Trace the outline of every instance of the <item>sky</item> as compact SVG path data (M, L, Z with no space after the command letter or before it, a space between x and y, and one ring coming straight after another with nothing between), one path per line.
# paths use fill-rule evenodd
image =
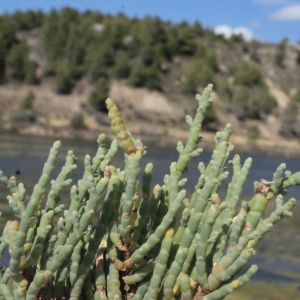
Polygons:
M54 0L50 1L44 0L17 0L0 1L0 2L0 14L5 13L12 13L17 10L25 11L29 9L37 10L38 9L48 12L53 8L59 9L63 7L68 6L75 8L80 11L91 10L96 10L114 15L121 12L130 17L137 17L142 18L147 15L153 16L157 16L164 21L170 21L176 23L186 21L191 24L197 21L204 27L213 29L216 33L223 34L228 37L234 34L242 34L246 40L256 39L263 42L277 43L288 37L289 42L295 44L300 41L300 1L290 0L179 0L90 0Z

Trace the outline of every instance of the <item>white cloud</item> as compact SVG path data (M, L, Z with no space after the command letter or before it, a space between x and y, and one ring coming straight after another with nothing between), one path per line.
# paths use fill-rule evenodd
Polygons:
M244 40L249 41L253 39L254 37L254 36L251 30L245 27L239 27L233 28L226 24L222 24L224 25L219 25L214 28L214 33L218 35L224 35L225 38L229 38L233 35L242 35L244 39Z
M300 4L295 4L297 5L288 6L282 9L278 10L274 12L270 15L270 18L274 20L291 21L300 21Z
M219 25L214 28L214 33L218 35L224 35L224 37L229 38L230 38L232 34L233 34L232 29L230 26L226 25Z

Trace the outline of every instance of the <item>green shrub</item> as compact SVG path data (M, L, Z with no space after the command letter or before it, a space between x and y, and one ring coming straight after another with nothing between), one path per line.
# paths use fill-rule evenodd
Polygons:
M243 61L235 65L233 75L235 84L242 85L250 87L256 85L263 84L263 77L261 71L259 67L252 63L248 63L244 61Z
M99 79L107 75L107 62L106 62L104 57L95 44L93 44L88 47L85 59L85 70L91 82L95 82Z
M5 52L1 44L1 38L0 40L0 84L5 82L6 78L6 61Z
M195 52L197 47L196 42L196 30L185 22L183 22L178 26L178 30L176 40L177 50L179 54L184 55L192 56Z
M284 67L284 63L286 48L288 41L286 38L284 39L283 39L281 43L278 44L275 56L275 64L282 68Z
M86 52L86 46L85 41L83 37L85 33L84 32L86 29L84 25L85 24L71 24L69 30L66 44L64 50L64 54L63 56L72 63L74 70L73 78L79 79L82 75L83 71L84 60Z
M35 63L29 60L28 60L26 64L26 72L25 81L29 84L37 84L39 81L36 76L36 67Z
M294 101L290 101L289 105L286 108L284 113L282 117L282 125L280 129L280 134L286 138L295 138L295 137L299 138L300 136L300 123L297 119L297 118L299 114L299 103L298 103Z
M157 67L153 66L146 68L146 78L144 86L148 89L151 90L162 90L163 77L160 71Z
M16 37L16 33L18 29L16 23L10 15L6 14L0 16L0 83L2 83L6 81L7 65L7 57L11 48L17 41Z
M295 94L291 97L291 101L296 103L300 103L300 89L298 89Z
M45 18L43 25L43 47L49 61L54 62L58 59L62 59L65 45L66 45L68 32L68 22L63 22L63 21L58 10L52 9L49 14Z
M296 62L299 66L300 64L300 50L297 50L297 53Z
M163 23L158 17L153 18L147 17L143 20L142 19L140 26L138 34L137 33L136 38L140 43L142 47L141 48L139 56L140 56L145 64L152 65L154 61L159 62L163 60L171 60L173 55L176 51L175 37L173 28L169 26L170 24Z
M54 79L55 89L57 93L62 94L69 94L71 93L74 86L74 78L73 80L74 74L74 67L71 62L66 59L64 59L58 63L58 65L55 78Z
M199 45L198 43L197 49L194 55L194 58L203 60L207 66L208 66L214 71L218 71L218 67L217 58L216 52L212 49L210 49L202 43L200 43Z
M27 75L29 80L30 77L28 76L32 76L33 71L35 70L31 67L33 63L29 61L28 57L29 53L29 49L25 41L21 41L20 43L17 43L12 46L8 54L7 59L7 74L9 78L14 79L21 81L25 80ZM29 73L30 75L27 74Z
M147 77L146 66L142 63L141 59L136 59L133 63L128 81L129 84L134 87L141 87L145 86L146 78Z
M208 131L215 131L217 128L218 118L213 104L207 108L206 113L204 117L204 119L202 123L202 129Z
M101 38L102 42L104 42L110 45L114 50L118 49L122 49L123 45L123 41L129 29L130 24L128 19L126 15L125 15L121 13L114 17L115 18L110 18L103 20L104 28L102 32L101 33Z
M250 89L244 86L240 85L241 86L235 86L233 90L233 95L231 105L231 109L236 115L239 119L243 119L247 118L258 119L262 118L264 114L268 114L272 112L277 106L277 102L275 98L271 95L266 87L261 87L254 89L250 90Z
M85 129L84 121L82 113L78 112L79 113L74 114L72 118L71 119L71 127L75 129Z
M250 93L249 88L248 88L244 86L235 86L232 92L232 98L230 102L231 106L231 109L233 112L237 117L237 118L241 120L247 118L248 114L248 104L250 100Z
M186 94L195 94L200 86L204 86L207 82L215 82L214 77L214 71L201 59L194 58L190 63L188 68L184 74L184 79L182 83L181 88L182 92Z
M73 78L78 78L82 75L85 52L88 45L89 45L88 40L90 37L90 30L88 25L84 22L83 17L81 20L79 13L74 9L66 7L60 11L52 10L45 18L43 25L43 46L48 60L47 65L48 70L55 73L57 66L57 61L66 59L71 62L73 69Z
M32 89L29 89L26 94L21 104L21 109L32 109L33 105L33 104L35 97L34 93Z
M16 23L18 27L18 30L30 30L34 28L38 28L41 27L44 19L44 13L40 10L35 11L31 10L28 10L24 12L17 10L12 16L13 19Z
M18 30L17 24L16 23L10 15L6 14L0 16L0 34L1 48L5 50L5 55L13 45L18 42L16 36L16 34Z
M161 48L157 45L146 45L148 46L144 46L140 51L140 53L139 57L141 58L142 62L146 67L151 66L159 66L162 61L163 61L163 57L161 52Z
M258 54L258 49L260 45L259 42L258 42L254 40L255 41L252 41L249 45L249 53L251 60L252 60L257 63L260 63L260 58Z
M227 106L227 103L231 102L232 96L232 91L228 82L228 78L224 76L221 76L217 78L216 85L217 91L220 96L221 94L222 100L222 106L225 107Z
M102 77L96 81L94 87L89 96L89 100L90 104L94 106L97 110L104 112L107 112L105 101L108 97L109 89L109 83L107 77Z
M126 78L129 76L130 72L129 58L126 52L122 50L117 52L115 59L115 62L113 66L113 73L115 77L120 78Z
M248 136L249 140L254 141L258 139L260 135L260 132L258 126L255 124L251 125L248 129Z
M145 66L141 60L137 59L134 63L129 77L128 79L128 83L132 86L137 87L145 87L151 90L161 90L162 88L162 80L163 80L161 72L156 66Z
M277 102L275 98L271 95L266 87L262 88L261 88L258 93L254 99L253 104L253 110L257 116L260 116L262 114L270 114L277 106Z

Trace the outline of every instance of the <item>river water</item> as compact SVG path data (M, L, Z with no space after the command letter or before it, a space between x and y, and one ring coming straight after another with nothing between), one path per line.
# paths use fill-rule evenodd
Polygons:
M29 136L11 135L0 135L0 168L7 177L13 175L17 176L17 180L24 183L30 191L34 183L37 182L50 149L55 140L51 138ZM294 276L286 276L287 272L294 274L300 274L300 259L296 260L290 260L288 250L276 252L272 249L273 245L264 245L266 248L267 256L263 252L259 253L253 258L252 262L259 263L260 270L254 278L259 279L267 279L276 282L284 283L293 280ZM277 156L252 155L242 154L241 157L243 162L248 156L252 157L253 163L246 183L243 190L242 196L249 199L253 194L253 182L257 180L263 179L271 181L274 172L280 163L285 162L287 165L287 169L293 172L300 170L300 159L290 158L284 158ZM81 177L83 169L83 161L85 154L94 155L98 146L96 142L90 142L79 140L63 140L61 150L56 165L57 167L54 175L58 173L63 164L68 150L73 150L78 159L77 168L70 177L75 184ZM176 149L163 149L149 146L143 160L143 166L151 161L154 165L152 185L163 183L164 174L169 173L169 169L170 163L177 160L178 156ZM186 190L193 190L193 186L197 182L199 173L197 168L200 161L203 161L206 165L209 161L212 153L204 152L190 163L188 172L184 175L189 179L186 185ZM289 244L285 247L296 247L300 250L300 238L293 239L286 233L280 232L282 238L286 237ZM284 228L289 228L288 231L295 229L294 226L300 227L300 214L297 210L293 218L297 218L299 221L292 223L285 223ZM114 165L118 167L123 167L123 154L119 152L114 161ZM288 196L297 197L300 193L300 187L294 187L288 190ZM3 188L1 188L0 202L5 202L6 195ZM275 241L278 237L278 233L274 238L270 238L268 243ZM278 268L283 269L285 275L278 274ZM293 244L297 241L297 245Z
M0 169L8 176L19 174L17 177L19 182L36 182L40 175L44 164L50 149L56 139L42 137L13 135L0 135ZM243 189L243 196L248 197L253 196L253 182L262 179L271 181L274 172L280 163L286 163L288 171L296 172L300 170L300 159L294 158L285 158L278 156L270 156L250 154L240 154L243 162L247 157L252 157L253 161L246 183ZM164 175L169 173L169 169L170 163L177 160L178 156L176 149L166 148L158 148L151 146L147 148L147 152L143 159L142 168L149 162L152 162L154 166L152 184L162 184ZM63 164L68 150L72 150L78 159L77 168L71 176L74 182L81 178L83 167L83 159L86 154L93 156L97 149L98 143L79 140L63 140L61 150L56 163L57 168L55 174ZM193 159L188 166L188 171L184 176L188 178L185 189L192 190L199 177L198 164L201 161L207 165L211 156L211 152L204 152L198 157ZM114 160L114 164L118 167L123 167L123 154L119 151ZM300 188L294 187L288 190L289 196L297 197L300 192ZM229 159L235 154L234 150ZM230 166L228 169L231 172Z

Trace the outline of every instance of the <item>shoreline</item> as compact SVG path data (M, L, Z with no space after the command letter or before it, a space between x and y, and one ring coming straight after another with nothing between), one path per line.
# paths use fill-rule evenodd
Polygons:
M272 155L290 158L300 158L300 141L296 139L291 140L282 138L280 140L259 138L254 141L249 140L247 137L233 133L230 138L230 141L234 146L236 153L244 153L264 155ZM80 140L89 142L96 141L100 133L106 134L108 140L112 140L114 137L111 131L110 127L103 126L100 130L77 130L71 129L49 130L36 130L27 128L22 130L14 131L6 130L2 129L0 132L1 135L12 136L18 135L23 136L31 136L56 139L75 140ZM165 134L147 134L147 135L131 131L134 137L142 140L145 145L149 145L161 148L176 148L177 142L179 141L186 142L188 138L188 131L184 130L178 130L173 128L171 132L165 132ZM215 133L211 132L201 132L200 134L203 138L202 142L198 145L205 151L213 151L215 143L214 140Z

